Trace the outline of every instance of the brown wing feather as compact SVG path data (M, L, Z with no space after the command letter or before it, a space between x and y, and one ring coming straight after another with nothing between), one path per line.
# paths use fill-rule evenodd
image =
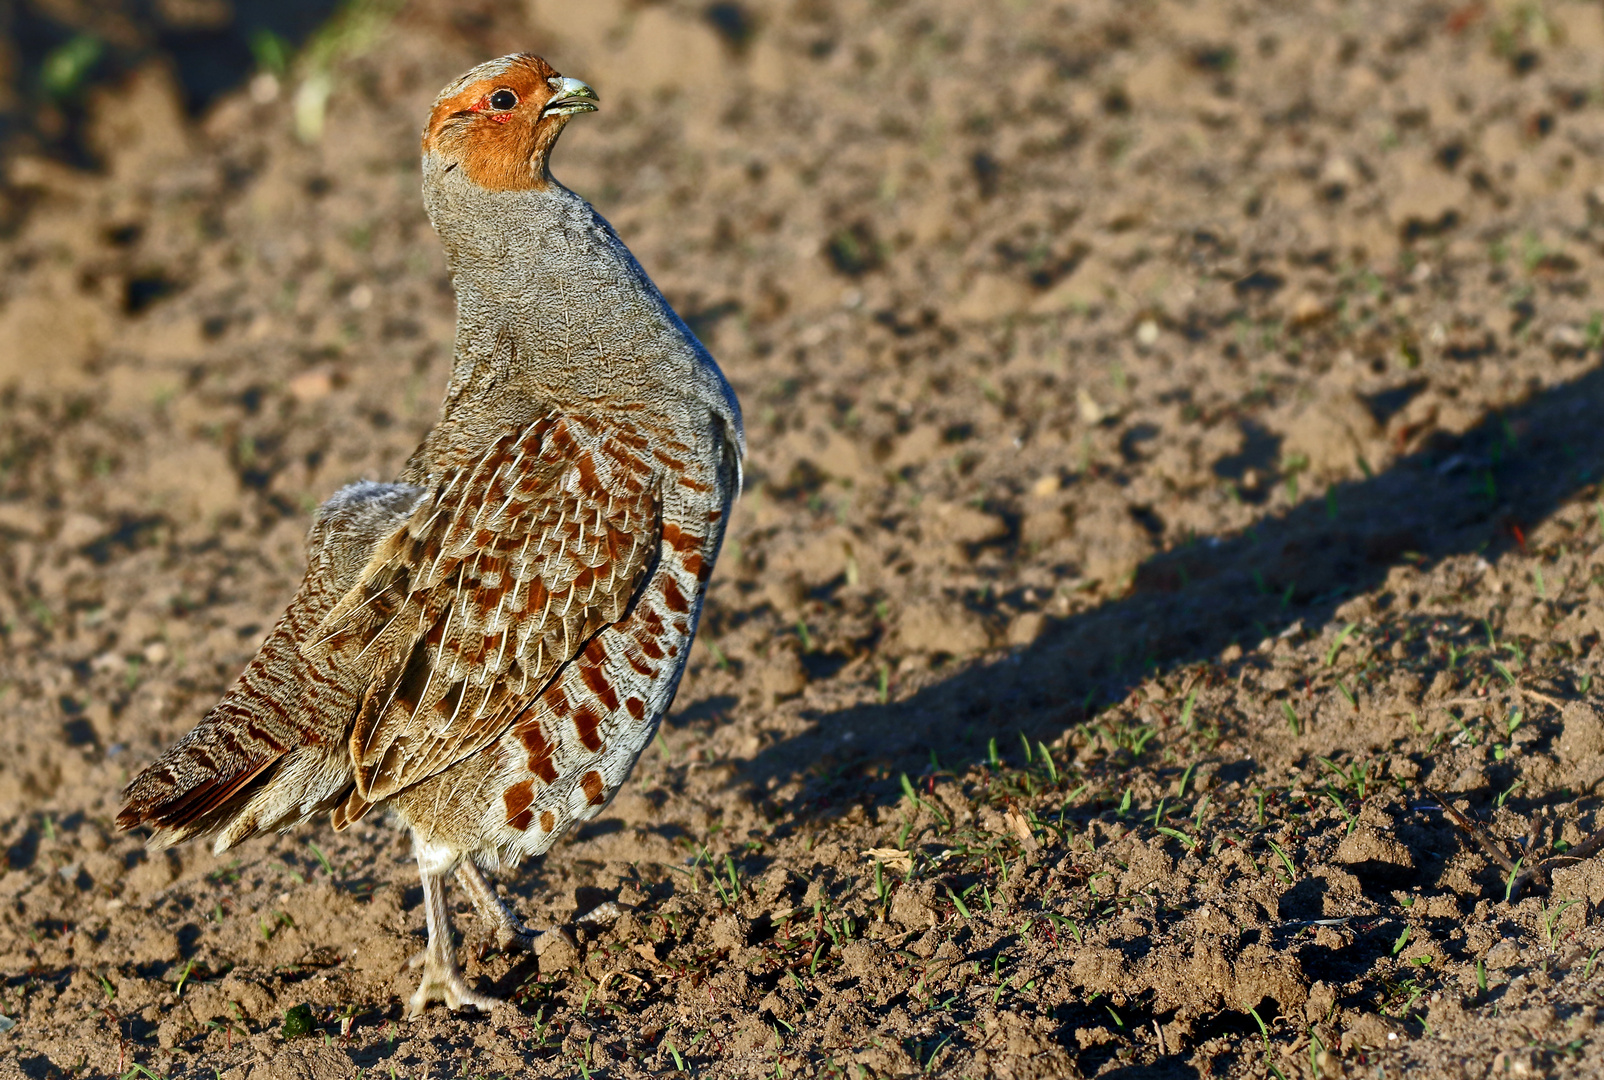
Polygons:
M335 831L343 831L368 813L374 804L362 800L353 786L346 794L345 800L331 811L331 822Z
M492 742L599 629L622 618L656 555L658 499L647 466L581 418L552 414L521 430L508 432L475 458L447 472L402 528L380 545L357 583L333 608L306 649L325 652L337 666L366 678L368 687L349 739L358 798L375 803L442 770Z

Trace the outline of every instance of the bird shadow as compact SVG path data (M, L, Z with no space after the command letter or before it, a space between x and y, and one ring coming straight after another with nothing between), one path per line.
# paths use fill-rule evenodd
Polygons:
M1198 538L1150 557L1138 567L1126 595L1069 617L1051 618L1031 646L972 665L898 700L809 713L810 728L735 764L733 783L759 793L805 777L788 810L800 816L863 796L865 763L889 765L889 775L919 770L934 752L944 763L982 759L989 740L1002 733L1049 739L1153 677L1219 655L1233 643L1248 648L1301 622L1313 628L1331 620L1344 600L1380 589L1396 565L1427 569L1452 556L1478 552L1491 562L1524 542L1524 532L1596 480L1604 460L1604 369L1595 367L1571 381L1537 392L1516 406L1489 412L1461 436L1440 432L1382 472L1332 486L1237 533ZM895 798L895 781L870 786L877 796Z

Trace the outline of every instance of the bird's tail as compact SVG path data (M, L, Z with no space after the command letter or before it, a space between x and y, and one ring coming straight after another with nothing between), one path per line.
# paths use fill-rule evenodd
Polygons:
M117 818L119 828L127 830L142 826L151 827L150 847L163 848L224 829L248 800L271 780L287 752L256 725L247 722L226 698L197 726L179 740L133 780L124 791L124 806Z
M379 542L403 524L424 494L423 489L399 484L359 483L344 488L320 509L308 540L308 568L300 592L232 687L206 717L129 784L117 822L122 829L151 828L150 846L161 848L215 833L214 848L220 851L259 831L287 828L313 814L348 802L353 775L345 738L360 701L359 683L326 669L315 672L301 650L335 602L351 588ZM355 803L345 806L344 822L354 820L367 810Z
M297 793L272 782L303 757L305 748L320 741L307 730L296 710L306 698L297 677L296 642L312 615L291 607L231 688L194 729L179 739L127 786L117 824L125 830L145 825L153 831L148 844L159 849L197 837L218 833L217 848L222 849L278 821L289 808L278 805Z

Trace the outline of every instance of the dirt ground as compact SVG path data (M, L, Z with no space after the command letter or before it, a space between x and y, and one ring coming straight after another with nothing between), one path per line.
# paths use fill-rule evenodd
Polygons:
M277 76L263 72L192 119L159 57L85 101L85 140L98 171L13 154L0 205L0 1077L770 1076L1249 1077L1599 1075L1604 862L1565 856L1603 826L1604 768L1604 296L1604 9L1578 0L1515 3L803 0L538 3L354 3ZM343 483L393 475L433 419L449 366L453 296L418 197L417 132L435 90L473 62L522 48L595 85L604 110L573 122L556 155L556 175L597 204L721 361L747 412L749 477L677 707L611 811L503 883L524 918L567 933L536 959L494 952L458 905L470 976L514 1003L504 1014L399 1020L424 919L407 841L383 822L307 826L219 858L193 847L154 856L112 826L121 784L211 706L296 588L311 510Z

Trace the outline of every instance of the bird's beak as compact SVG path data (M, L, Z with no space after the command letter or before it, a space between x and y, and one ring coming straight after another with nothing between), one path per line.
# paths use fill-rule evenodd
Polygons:
M564 116L597 110L599 99L593 89L579 80L566 77L553 77L547 81L555 92L542 111L542 116Z

